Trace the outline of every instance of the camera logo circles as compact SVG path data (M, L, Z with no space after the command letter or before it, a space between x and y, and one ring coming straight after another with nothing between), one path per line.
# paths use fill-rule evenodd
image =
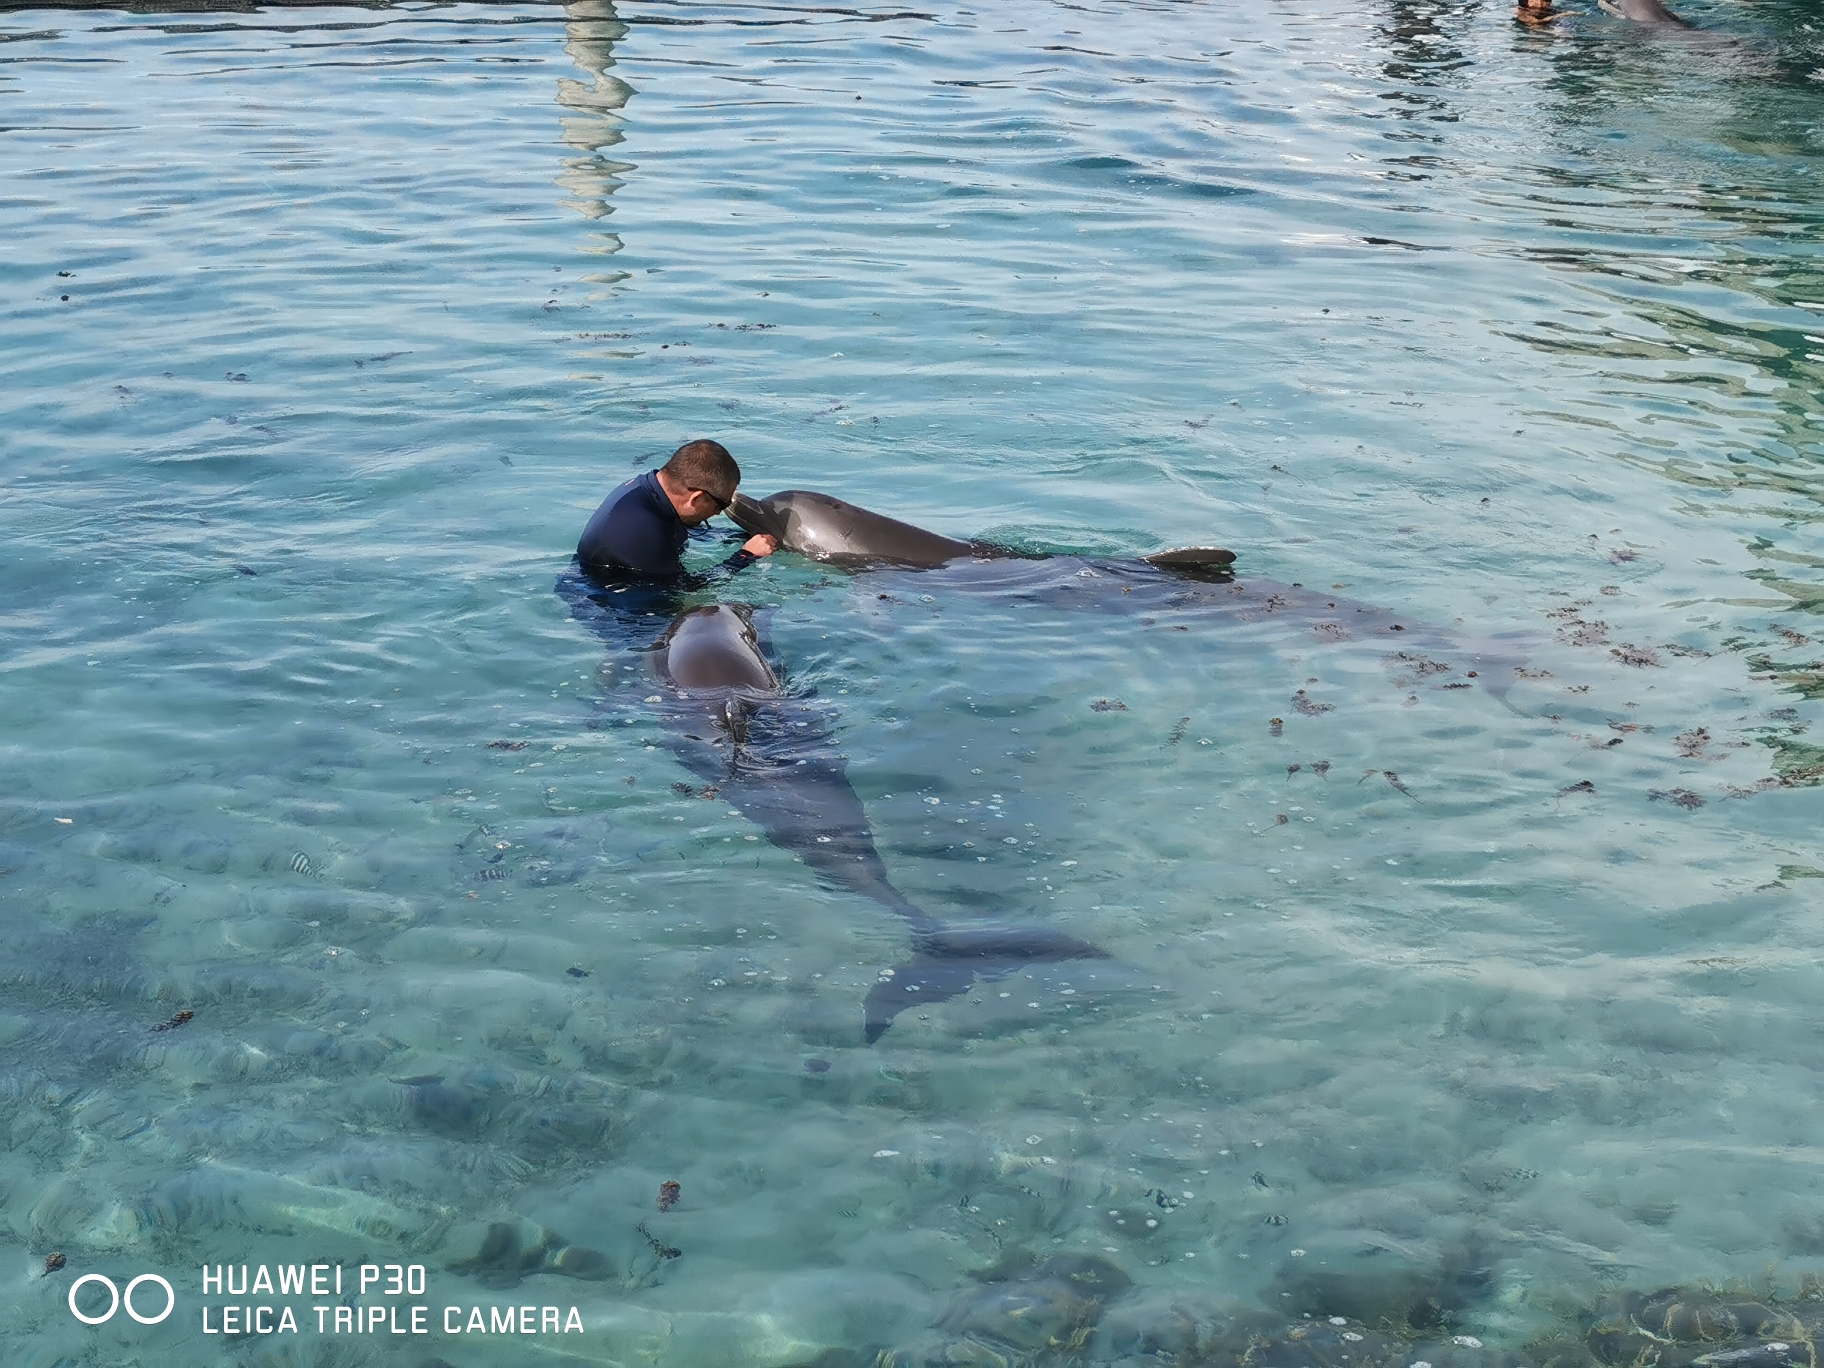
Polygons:
M91 1327L109 1322L123 1306L131 1319L143 1325L156 1325L168 1318L175 1306L175 1294L171 1284L162 1276L151 1273L141 1274L130 1281L123 1292L109 1277L96 1273L89 1273L78 1278L70 1287L67 1300L72 1316ZM78 1293L86 1284L96 1283L106 1288L110 1300L106 1311L100 1314L86 1314L77 1304ZM144 1283L156 1284L166 1296L165 1306L155 1315L144 1315L136 1308L134 1298L136 1290Z

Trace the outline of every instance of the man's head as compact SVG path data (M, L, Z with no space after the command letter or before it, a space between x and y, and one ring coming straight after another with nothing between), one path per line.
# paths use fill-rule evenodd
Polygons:
M694 526L723 511L732 500L740 479L739 467L726 449L714 440L695 440L680 446L658 473L660 484L682 521L688 526Z

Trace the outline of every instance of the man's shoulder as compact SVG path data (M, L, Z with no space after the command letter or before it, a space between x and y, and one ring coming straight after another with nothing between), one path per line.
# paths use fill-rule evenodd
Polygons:
M631 500L640 500L649 494L650 481L646 472L630 478L612 490L603 501L603 508L619 506Z
M654 496L653 484L649 473L634 476L609 492L592 516L591 525L599 528L607 525L611 520L619 522L631 517L640 521L661 516L663 512Z
M578 554L586 565L623 568L645 573L669 574L680 568L677 552L683 541L683 527L658 489L649 471L624 483L608 495L588 523L578 546Z

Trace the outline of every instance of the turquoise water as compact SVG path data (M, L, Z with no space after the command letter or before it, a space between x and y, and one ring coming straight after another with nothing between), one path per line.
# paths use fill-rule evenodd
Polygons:
M0 15L0 946L0 1337L7 1364L807 1364L828 1349L936 1355L976 1274L1020 1253L1096 1255L1133 1280L1080 1357L1138 1362L1150 1327L1299 1302L1309 1271L1479 1270L1449 1329L1514 1351L1603 1289L1803 1275L1824 1255L1820 915L1824 425L1824 33L1804 3L1690 1L1704 35L1655 35L1580 9L1552 31L1520 30L1502 5L823 7L578 1L564 9L503 4L172 15L27 10ZM939 916L1043 923L1107 948L1110 963L1041 966L861 1037L861 997L907 950L904 923L815 879L726 806L689 794L657 718L550 589L603 492L698 434L727 442L753 491L820 488L951 534L1117 556L1212 542L1240 551L1239 571L1367 601L1469 640L1510 636L1526 670L1503 700L1270 615L1247 625L1032 607L908 577L854 578L782 554L740 577L785 674L826 701L894 882ZM202 1264L422 1263L431 1306L575 1305L584 1333L361 1338L306 1333L228 1340ZM179 1311L160 1325L78 1323L63 1300L76 1275L170 1278Z

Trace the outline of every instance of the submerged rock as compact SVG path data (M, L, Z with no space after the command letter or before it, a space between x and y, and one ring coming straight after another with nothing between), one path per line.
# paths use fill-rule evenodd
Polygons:
M1320 1319L1335 1316L1363 1322L1405 1339L1436 1335L1459 1313L1486 1294L1494 1276L1481 1241L1470 1235L1439 1252L1428 1252L1374 1231L1339 1232L1311 1243L1307 1253L1282 1265L1271 1287L1284 1309Z
M1649 1293L1626 1293L1587 1331L1583 1341L1592 1361L1615 1368L1815 1368L1814 1335L1824 1328L1824 1307L1806 1305L1802 1314L1764 1299L1700 1289L1669 1288Z
M1200 1363L1202 1353L1218 1344L1227 1328L1237 1319L1238 1302L1218 1307L1196 1296L1153 1294L1124 1299L1104 1315L1097 1328L1091 1357L1097 1361L1106 1358L1120 1363L1136 1358L1146 1363Z
M883 1356L881 1362L891 1368L1010 1368L1014 1365L1050 1361L1057 1355L1075 1355L1087 1345L1107 1304L1127 1292L1132 1282L1115 1264L1096 1256L1062 1255L1041 1262L1018 1254L976 1276L979 1286L960 1292L940 1319L938 1330L907 1349Z
M1823 1368L1815 1344L1824 1327L1824 1283L1809 1282L1790 1300L1708 1289L1676 1288L1618 1294L1514 1352L1443 1323L1419 1330L1404 1307L1422 1272L1419 1261L1391 1260L1396 1276L1345 1287L1329 1275L1297 1279L1308 1295L1383 1303L1394 1311L1373 1322L1349 1315L1250 1311L1220 1294L1142 1294L1111 1307L1131 1286L1122 1270L1097 1257L1070 1256L1039 1262L1015 1258L976 1276L980 1285L957 1295L935 1329L910 1347L878 1356L879 1368L1060 1368L1079 1363L1181 1368ZM1487 1281L1471 1241L1426 1274L1432 1288L1459 1281L1478 1289Z
M1346 1317L1339 1316L1276 1324L1266 1321L1234 1325L1194 1361L1209 1368L1389 1368L1396 1363L1404 1366L1406 1345Z
M811 1359L792 1365L792 1368L876 1368L880 1361L880 1355L874 1351L856 1350L839 1347L825 1350Z
M524 1219L490 1223L479 1236L466 1232L467 1238L451 1242L473 1246L445 1264L451 1272L474 1276L482 1286L497 1289L516 1287L524 1278L544 1272L589 1281L620 1280L625 1269L603 1252L572 1244L556 1232Z

